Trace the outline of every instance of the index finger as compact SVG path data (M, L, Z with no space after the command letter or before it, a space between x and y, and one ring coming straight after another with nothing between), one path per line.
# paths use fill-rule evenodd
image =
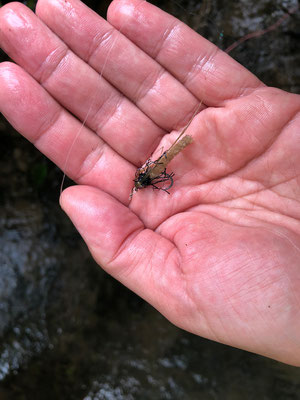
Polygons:
M209 106L221 106L224 101L242 96L250 93L257 88L264 85L258 78L220 49L183 23L177 19L143 0L114 0L108 9L107 20L118 30L122 25L122 32L133 42L153 58L180 81L192 94Z

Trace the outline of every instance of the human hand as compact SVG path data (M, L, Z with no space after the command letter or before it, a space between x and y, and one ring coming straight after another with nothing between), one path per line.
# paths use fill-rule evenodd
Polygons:
M300 293L299 118L300 100L298 96L265 86L255 77L227 55L183 24L148 3L135 0L116 0L110 6L107 23L78 1L40 0L37 6L36 16L20 3L11 3L0 9L0 45L20 66L4 62L0 67L0 110L17 129L80 185L64 190L60 203L83 237L96 261L108 272L155 307L171 321L182 328L199 335L300 366ZM187 132L195 141L171 162L168 169L175 174L171 195L149 188L141 190L128 202L136 168L142 165L153 151L155 158L162 146L168 149L201 100L205 106L194 119ZM83 128L72 113L86 123Z

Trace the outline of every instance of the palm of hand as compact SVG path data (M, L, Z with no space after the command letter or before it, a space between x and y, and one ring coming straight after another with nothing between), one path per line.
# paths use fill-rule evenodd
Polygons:
M282 327L287 323L285 310L288 301L291 315L297 314L299 299L299 259L300 253L299 230L299 187L296 182L300 171L296 168L299 149L295 147L297 131L295 125L286 126L290 116L279 112L286 100L274 89L265 88L249 98L232 100L224 109L205 109L192 126L195 144L185 150L180 167L182 175L171 196L164 201L160 198L167 195L146 192L134 204L134 209L146 224L167 241L157 238L157 246L153 246L154 239L144 241L150 246L151 259L154 252L165 258L157 262L160 268L151 268L149 287L159 286L151 299L152 305L158 297L160 302L156 307L167 311L167 316L180 326L196 333L200 331L208 337L231 340L243 347L254 334L259 336L266 328L262 321L275 319L277 323L283 316ZM268 325L268 350L270 354L278 338L274 337L273 324ZM267 105L269 100L273 113L261 123L261 104ZM239 119L245 108L245 101L254 112L250 113L249 124ZM142 270L152 264L145 256L145 265ZM215 161L212 166L209 161L212 153ZM212 152L204 150L206 144L212 148ZM261 351L266 352L265 342ZM162 249L162 243L165 247L165 254Z
M64 106L82 119L88 115L87 124L103 138L106 144L84 127L74 142L74 131L78 132L78 123L47 98L45 93L20 70L10 65L2 68L18 78L14 84L18 90L12 91L9 82L1 79L2 94L11 96L12 107L4 112L14 125L81 185L66 190L61 197L62 205L82 235L96 260L111 274L152 304L177 325L201 335L276 358L293 360L293 344L299 340L299 258L300 253L299 196L299 145L295 116L299 109L299 98L278 90L264 87L257 79L225 55L217 53L213 46L180 25L180 37L191 43L190 56L204 46L208 62L200 70L195 62L184 64L178 55L162 51L155 55L146 39L150 35L154 42L173 19L147 4L137 5L134 12L151 16L153 22L157 16L160 24L154 27L139 25L139 19L127 14L128 24L121 27L118 1L111 7L110 20L164 67L162 71L140 51L138 55L144 68L149 68L163 89L143 91L132 88L135 76L141 72L126 65L128 54L123 61L125 80L119 79L119 73L108 65L115 53L110 49L102 60L107 68L99 71L125 94L125 100L119 98L112 107L110 99L118 95L105 85L102 92L108 99L108 116L112 108L118 109L110 120L97 114L98 100L92 102L88 96L93 87L99 92L94 75L81 62L77 68L85 79L84 84L62 74L50 79L44 79L43 86ZM128 200L135 168L143 163L154 149L168 148L200 100L209 106L193 119L188 132L195 141L172 161L168 169L176 173L171 195L148 188L135 194L130 204ZM83 58L76 31L64 32L66 10L61 3L57 9L43 0L37 10L40 17L72 48ZM34 64L39 52L26 59L14 50L12 42L4 35L5 50L34 76ZM17 92L25 96L32 92L37 106L28 110L13 97ZM49 124L42 119L45 108L50 115L61 115L58 126L51 127L41 136L41 129ZM177 42L168 44L180 54L188 49L184 43ZM89 61L95 69L100 56L95 52ZM218 78L208 72L213 65L222 72ZM74 1L72 7L83 15L88 12ZM278 336L294 322L286 338ZM171 140L164 132L176 129ZM83 99L78 106L76 100L77 92ZM135 101L137 108L126 100L126 96ZM127 40L127 52L134 51ZM59 139L62 129L67 139ZM176 79L166 74L169 69ZM71 143L75 144L68 158ZM144 28L146 35L138 35ZM24 48L26 55L32 49ZM191 75L190 83L185 78ZM43 70L38 79L45 75Z

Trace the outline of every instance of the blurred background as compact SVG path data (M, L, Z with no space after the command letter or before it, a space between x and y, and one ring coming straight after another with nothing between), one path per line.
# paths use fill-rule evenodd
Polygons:
M83 241L59 206L58 201L62 172L8 125L1 115L0 122L1 143L0 172L0 400L95 400L168 399L235 400L262 399L292 400L300 399L300 370L259 356L209 341L185 332L173 326L154 309L102 271L92 260ZM247 34L268 28L293 9L293 13L278 26L264 35L241 43L229 54L268 84L299 94L300 82L299 35L300 31L299 14L295 9L298 1L256 0L202 0L155 1L157 6L175 15L224 50ZM88 5L104 16L109 2L88 1ZM28 1L27 5L34 10L35 1ZM5 53L0 53L1 61L7 59Z

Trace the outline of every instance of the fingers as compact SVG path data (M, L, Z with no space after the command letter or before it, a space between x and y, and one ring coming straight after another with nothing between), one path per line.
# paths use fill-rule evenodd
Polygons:
M80 122L59 105L35 80L17 65L10 63L1 63L0 68L0 111L17 130L30 141L42 152L61 168L75 181L99 187L111 194L127 205L135 168L121 157L119 156L96 135L86 127L82 127Z
M11 57L45 87L48 92L61 104L78 117L101 136L114 150L134 164L141 165L145 159L152 151L164 132L118 91L98 75L95 71L76 55L52 32L45 25L31 10L19 3L13 3L0 9L0 45Z
M117 29L122 28L122 32L132 41L184 84L188 90L207 105L212 106L220 106L224 100L238 97L244 93L248 93L259 86L263 85L257 78L226 54L180 21L145 1L137 0L116 0L111 3L108 12L108 21Z
M119 29L121 33L77 0L71 0L67 2L60 0L40 0L37 5L37 15L78 55L85 60L106 79L132 101L158 125L167 130L177 129L185 123L188 115L193 111L199 102L183 85L143 51L121 34L128 22L120 23Z

